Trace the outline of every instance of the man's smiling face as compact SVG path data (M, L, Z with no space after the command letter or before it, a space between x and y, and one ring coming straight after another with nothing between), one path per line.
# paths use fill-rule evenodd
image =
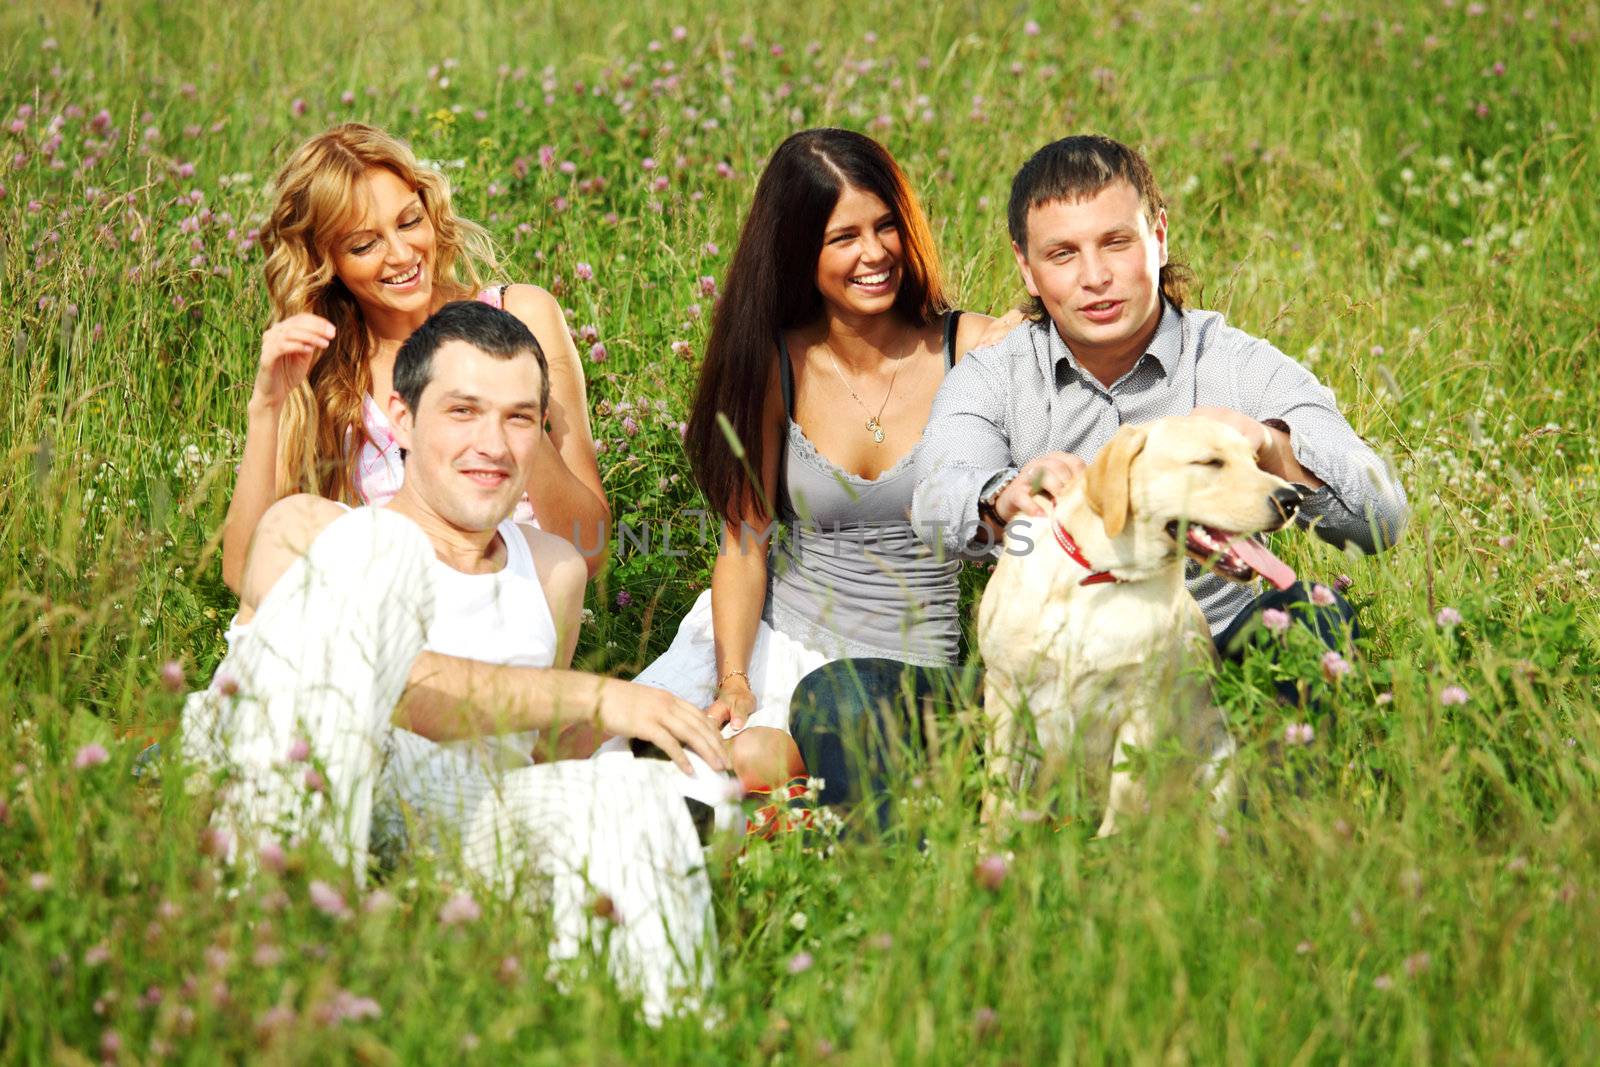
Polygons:
M1167 262L1167 225L1164 211L1149 219L1136 189L1128 181L1116 180L1091 196L1075 200L1053 200L1031 207L1027 217L1027 248L1012 247L1029 294L1039 298L1065 341L1079 358L1121 358L1160 315L1159 272Z
M540 369L532 352L510 358L497 358L460 339L443 343L432 357L432 376L421 395L416 413L408 411L396 393L390 405L398 443L406 450L406 481L438 516L459 529L471 531L490 530L509 515L525 489L526 478L543 434Z

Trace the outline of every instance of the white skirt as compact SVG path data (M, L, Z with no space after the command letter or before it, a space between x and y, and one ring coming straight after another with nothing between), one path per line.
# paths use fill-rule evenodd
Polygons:
M790 732L790 699L800 680L811 671L840 657L820 651L776 630L762 620L758 628L746 673L756 698L756 711L747 719L745 727L760 726ZM717 681L710 589L702 592L680 624L670 648L633 680L638 683L664 689L702 709L713 702ZM730 725L724 728L725 737L738 732Z

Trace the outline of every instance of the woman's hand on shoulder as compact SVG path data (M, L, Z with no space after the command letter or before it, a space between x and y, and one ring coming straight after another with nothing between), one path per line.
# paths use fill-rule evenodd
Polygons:
M306 378L311 368L336 335L335 327L328 319L305 311L275 323L263 333L260 359L251 401L252 405L275 410L280 409L290 395Z
M997 344L1016 328L1027 321L1025 314L1019 309L1012 308L996 319L979 315L964 315L958 327L958 356L977 349ZM970 334L968 328L968 318L973 320Z

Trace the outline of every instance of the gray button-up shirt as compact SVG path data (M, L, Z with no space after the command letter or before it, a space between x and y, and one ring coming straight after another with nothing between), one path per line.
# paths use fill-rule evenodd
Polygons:
M1064 451L1090 461L1121 426L1187 413L1202 405L1222 406L1287 429L1295 458L1327 484L1309 495L1295 519L1335 546L1351 544L1371 553L1396 541L1409 514L1404 493L1384 462L1356 434L1336 406L1333 395L1313 374L1267 342L1227 325L1219 313L1166 307L1146 355L1108 389L1081 367L1050 320L1020 326L995 345L972 352L948 373L931 410L927 442L918 454L911 521L921 537L940 540L946 550L968 555L999 554L977 530L979 496L1002 475L1047 452ZM1187 582L1216 634L1253 601L1254 590L1202 571L1190 561Z

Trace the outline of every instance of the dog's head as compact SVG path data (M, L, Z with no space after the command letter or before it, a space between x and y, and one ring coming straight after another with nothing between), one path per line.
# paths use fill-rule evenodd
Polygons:
M1251 444L1236 430L1204 416L1182 416L1122 428L1091 463L1084 476L1084 497L1113 541L1128 535L1143 555L1156 547L1167 557L1183 551L1239 582L1260 576L1278 585L1293 581L1293 573L1247 536L1283 527L1301 502L1301 494L1286 482L1257 468Z

